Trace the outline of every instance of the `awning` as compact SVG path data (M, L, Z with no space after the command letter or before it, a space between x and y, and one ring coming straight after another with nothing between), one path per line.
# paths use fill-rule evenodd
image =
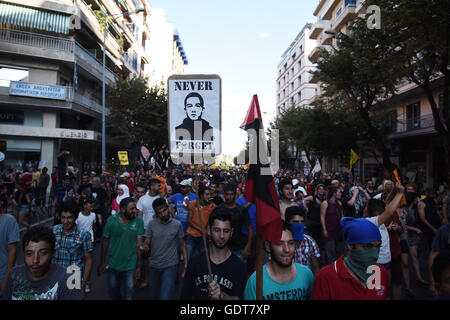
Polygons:
M64 34L69 34L69 29L70 17L65 15L60 14L47 11L10 4L0 2L0 23L15 25L54 32Z

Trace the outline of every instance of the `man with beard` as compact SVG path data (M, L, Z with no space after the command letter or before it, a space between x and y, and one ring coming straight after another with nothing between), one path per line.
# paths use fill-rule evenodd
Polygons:
M279 183L278 187L280 196L279 206L280 205L281 218L284 220L285 212L288 207L294 206L298 205L293 201L293 185L291 181L292 180L283 180Z
M109 257L108 280L108 289L110 297L114 300L122 299L127 300L135 300L135 280L140 280L140 249L144 233L144 227L142 219L137 216L136 202L133 198L129 197L122 200L120 204L120 211L115 215L108 218L105 228L102 249L101 261L98 270L99 277L106 269L106 257L111 243L111 248ZM123 296L121 293L121 288L123 284Z
M232 216L232 227L234 231L229 242L229 248L239 257L246 260L251 254L251 246L254 232L248 210L244 207L236 203L236 187L232 184L227 184L224 188L224 193L225 203L218 206L224 210L230 212ZM248 234L244 234L242 231L244 226L248 230Z
M281 240L278 244L267 241L265 243L265 249L270 255L270 261L263 266L263 291L262 295L264 300L309 300L314 282L314 276L311 270L306 266L293 262L295 251L295 242L290 223L283 221L283 230ZM245 289L244 296L245 300L256 300L256 272L250 276Z
M150 260L149 277L150 281L149 286L151 299L168 300L174 299L174 295L176 284L178 262L177 245L178 240L181 246L184 259L184 268L180 277L184 277L187 266L187 252L182 225L180 221L173 219L169 211L169 207L165 199L157 198L152 205L157 218L151 220L148 225L145 232L145 241L141 249L146 252L150 249Z
M7 300L78 300L82 298L81 289L67 287L72 282L68 279L71 275L67 273L65 268L51 262L55 253L55 236L52 230L46 227L41 226L37 226L28 230L24 235L22 242L23 245L24 265L16 266L9 273L3 298Z
M211 239L211 245L209 251L209 257L211 264L211 269L212 279L210 279L204 253L200 253L192 258L187 269L182 296L182 300L235 300L242 299L244 287L246 280L246 267L242 260L232 253L228 247L228 243L234 231L232 227L232 215L223 208L215 208L211 214L208 223L208 234Z

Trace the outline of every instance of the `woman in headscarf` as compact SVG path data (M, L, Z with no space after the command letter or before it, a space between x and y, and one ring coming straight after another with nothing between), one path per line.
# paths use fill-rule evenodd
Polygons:
M111 207L112 211L111 214L114 215L119 211L119 208L121 200L125 198L130 197L129 190L129 188L124 184L120 184L117 189L118 196L112 201Z

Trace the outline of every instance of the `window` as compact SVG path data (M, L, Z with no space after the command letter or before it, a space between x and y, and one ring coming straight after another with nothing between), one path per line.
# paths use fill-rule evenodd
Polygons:
M10 85L10 81L13 81L28 82L28 79L29 71L25 69L20 69L8 66L1 66L0 64L0 86L7 87L11 86Z
M411 130L413 129L420 128L420 104L421 103L417 102L406 106L406 122L407 130Z
M393 109L395 110L390 110L388 113L388 119L389 132L392 133L397 132L397 109Z
M295 52L292 56L292 60L295 60L296 56L296 54Z

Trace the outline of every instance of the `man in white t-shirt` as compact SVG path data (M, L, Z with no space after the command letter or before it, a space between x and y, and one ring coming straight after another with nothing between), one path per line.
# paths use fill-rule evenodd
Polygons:
M142 218L143 220L145 232L150 221L152 220L155 213L153 208L153 204L154 200L160 198L161 184L159 180L155 179L151 179L149 183L149 191L145 195L141 197L137 203L136 207L138 211L138 216ZM149 271L149 254L142 251L142 257L143 275L143 280L140 287L143 288L148 285Z
M389 268L388 264L391 262L390 241L388 231L384 223L393 217L396 210L400 204L404 193L404 187L400 184L397 183L395 187L391 192L387 199L386 198L386 203L378 199L370 199L368 203L368 217L367 219L379 227L382 239L382 243L380 249L379 257L377 263Z
M95 233L94 233L96 218L96 214L90 210L92 210L92 200L88 199L83 199L81 202L82 208L83 208L81 212L80 212L76 221L76 224L90 233L92 242L94 246Z

